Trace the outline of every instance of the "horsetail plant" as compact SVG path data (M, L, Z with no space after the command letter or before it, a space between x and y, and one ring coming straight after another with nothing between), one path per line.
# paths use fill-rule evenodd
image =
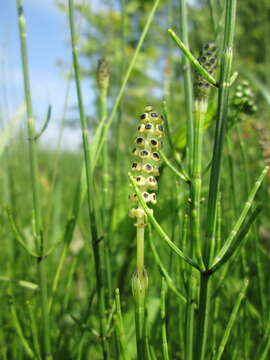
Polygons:
M202 257L201 244L201 213L200 209L201 199L202 173L202 160L203 138L205 116L208 108L208 99L210 87L209 83L200 73L196 71L194 85L194 101L193 150L190 187L191 206L190 215L190 231L192 240L191 243L191 252L192 256L196 256L197 262L203 270L204 266ZM195 297L195 290L194 269L190 268L189 271L190 282L188 284L188 299L186 307L186 353L187 359L192 359L194 330L194 317L195 305L193 300ZM212 43L208 43L203 46L200 56L198 60L199 64L204 67L211 76L213 76L217 61L217 49L216 45Z
M144 113L140 117L140 124L138 128L138 135L135 140L135 146L132 151L135 160L132 165L133 178L143 199L147 203L156 204L156 193L150 192L158 189L157 181L155 177L159 175L159 169L158 165L160 158L158 151L162 146L162 141L161 139L164 134L163 121L163 117L153 110L152 106L147 106ZM137 219L134 225L136 226L137 252L137 259L136 270L133 276L132 283L132 288L135 304L136 339L137 341L137 353L139 359L144 359L145 353L145 298L148 286L148 277L144 265L144 240L146 221L146 215L145 211L139 203L137 193L132 193L129 197L130 201L137 203L137 207L130 209L130 216Z
M51 360L52 358L51 351L50 326L48 300L47 289L47 279L45 259L46 256L45 251L41 212L41 206L39 190L38 175L38 159L36 142L37 138L37 135L35 127L35 119L34 119L30 84L28 63L26 37L26 27L22 0L17 0L18 19L22 60L22 67L24 86L24 91L27 115L27 122L29 145L29 150L30 166L34 216L34 236L37 250L39 255L38 265L40 292L41 301L43 334L44 352L46 359Z

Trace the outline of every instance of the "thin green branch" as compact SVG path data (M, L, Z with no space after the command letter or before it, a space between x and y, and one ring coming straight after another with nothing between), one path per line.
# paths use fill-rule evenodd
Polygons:
M257 218L259 214L262 209L261 206L257 206L254 211L251 211L250 216L249 214L248 218L244 224L242 224L237 234L237 235L234 236L229 248L225 251L223 256L220 258L217 256L215 259L215 263L209 268L208 272L211 273L215 272L218 269L228 261L231 257L239 252L243 245L243 242L250 228L254 222Z
M253 204L254 199L261 185L263 180L267 173L269 167L265 167L257 180L254 185L239 217L228 237L223 246L215 258L213 262L210 266L211 270L221 266L228 258L229 254L231 254L233 250L237 248L236 240L241 241L238 236L241 228Z
M174 284L174 281L170 276L164 266L159 256L153 241L152 234L151 226L149 223L149 240L150 246L154 256L155 261L157 264L161 273L164 277L166 280L168 286L179 299L180 300L182 304L186 304L186 299L177 289Z
M191 180L188 177L175 168L170 162L162 150L158 152L160 153L162 159L164 162L175 174L177 176L182 180L188 183Z
M218 87L218 85L215 79L207 71L192 54L190 51L179 38L172 29L168 29L168 32L171 37L182 51L196 71L202 76L211 84L216 87Z

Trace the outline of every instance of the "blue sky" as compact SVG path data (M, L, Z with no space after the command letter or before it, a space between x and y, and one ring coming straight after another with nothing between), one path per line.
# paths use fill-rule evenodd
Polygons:
M53 146L56 142L58 131L58 125L61 117L67 83L62 71L57 65L57 61L62 60L66 65L71 63L71 51L68 43L69 39L69 32L67 26L67 17L55 6L55 0L24 0L24 5L27 30L27 39L30 75L34 111L39 126L42 122L47 110L48 104L52 104L52 120L46 132L43 137L43 143L48 143ZM16 0L0 0L0 90L1 98L0 102L1 112L7 116L13 114L18 106L24 101L23 94L18 26L17 21L17 17ZM80 139L79 131L69 130L65 130L64 146L74 146L79 143ZM70 90L69 105L71 106L75 104L76 98L74 86ZM91 99L90 88L83 84L84 90L88 92L87 99ZM7 98L3 95L3 89L6 88Z

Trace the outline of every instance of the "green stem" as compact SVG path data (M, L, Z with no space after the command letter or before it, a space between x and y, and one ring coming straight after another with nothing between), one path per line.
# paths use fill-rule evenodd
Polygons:
M136 234L137 240L137 270L139 279L141 280L143 279L144 263L144 227L142 226L137 226L137 230ZM144 218L138 218L137 223L137 225L143 224L144 222Z
M200 241L201 243L201 232L200 228L201 216L200 212L201 194L201 190L202 156L203 129L205 116L207 109L207 100L204 98L199 98L195 100L194 129L193 156L193 160L191 174L190 192L191 196L191 217L190 228L192 241L191 244L192 257L195 254L198 263L201 269L206 269L203 262ZM194 270L190 268L190 280L188 283L188 298L186 312L186 359L193 359L194 320L194 316L195 304L194 302L196 282L194 276Z
M144 360L146 347L145 346L145 298L148 285L148 281L146 272L144 268L144 216L137 218L136 226L137 228L136 234L137 242L137 258L136 271L133 277L133 283L132 281L133 289L133 293L135 304L135 317L136 331L137 353L137 358Z
M196 99L195 104L195 111L194 142L193 165L192 169L191 190L192 211L191 209L191 227L192 237L194 244L196 257L199 264L202 269L206 268L203 263L202 256L200 241L201 241L200 221L201 217L200 211L201 195L201 187L202 159L202 155L203 129L205 116L207 109L207 100L203 98L201 99Z
M210 275L205 274L201 272L200 286L199 310L197 324L197 338L195 350L194 355L194 360L205 360L205 356L206 344L208 328L209 315L210 295L210 282L209 284Z
M233 44L235 24L236 4L236 0L227 0L225 5L226 11L224 37L222 52L220 73L219 86L218 103L217 118L212 165L210 180L208 200L208 204L206 226L206 265L208 266L211 260L214 244L216 215L218 195L219 189L220 173L224 139L226 132L227 111L228 107L229 94L232 62L233 50Z
M39 194L38 173L38 164L37 149L35 137L36 133L35 128L35 121L33 116L33 112L31 94L29 75L28 62L27 55L26 34L25 17L24 17L22 0L17 0L18 17L20 37L20 41L22 61L24 88L25 99L27 112L28 135L29 145L30 167L34 214L34 225L36 245L39 250L40 256L40 260L38 263L39 272L40 292L41 299L43 335L45 358L48 360L52 359L51 353L50 332L50 326L48 306L47 283L46 266L44 256L44 242L41 215L41 207Z
M82 96L80 78L80 71L78 57L78 51L75 34L74 23L74 0L69 0L69 17L72 52L73 65L75 78L77 97L81 125L83 145L85 166L86 170L87 195L88 201L88 212L92 241L92 246L94 257L95 269L97 285L99 319L101 343L103 354L103 359L107 359L109 355L109 351L108 344L105 338L106 320L104 292L102 264L102 259L100 253L99 242L99 238L97 227L97 222L94 203L92 195L94 192L93 175L92 177L90 150L89 138L87 121L85 116Z
M193 154L193 95L193 90L191 74L191 68L189 60L185 57L183 58L184 78L185 105L186 110L186 114L187 120L186 118L187 130L187 142L189 171L190 173L192 168ZM180 0L180 27L181 35L183 42L187 49L189 49L188 28L188 21L186 0Z

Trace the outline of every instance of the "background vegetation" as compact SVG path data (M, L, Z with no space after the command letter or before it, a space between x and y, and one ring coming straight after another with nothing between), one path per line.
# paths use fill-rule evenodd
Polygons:
M172 134L170 139L164 139L164 153L173 166L182 171L179 161L188 171L187 130L187 100L184 89L184 76L187 66L182 54L168 35L167 28L172 28L177 34L181 33L181 1L160 1L117 108L115 102L149 15L154 4L152 0L104 1L104 8L96 8L85 1L75 5L75 38L81 63L81 77L89 80L89 90L96 97L95 107L85 117L75 103L74 119L64 116L59 126L60 135L58 144L53 144L52 149L42 148L38 140L29 135L29 108L14 109L14 116L8 123L2 116L0 140L1 171L0 176L1 206L0 299L0 357L4 359L71 359L136 359L136 335L131 281L136 265L136 246L134 221L128 217L129 207L128 196L132 191L128 175L132 161L131 153L140 115L148 104L164 114L164 99L168 108L166 132ZM240 213L249 191L264 166L270 163L269 124L268 119L270 102L269 47L270 5L268 0L238 1L234 49L233 69L239 73L231 89L228 110L228 134L225 140L218 207L217 238L222 245ZM256 196L256 202L263 208L247 235L244 249L218 273L213 275L205 359L267 359L270 345L270 317L269 308L270 286L268 274L270 254L269 188L270 173ZM149 279L149 287L146 302L146 359L188 359L187 351L185 303L191 278L194 284L194 316L197 321L200 281L198 272L190 273L189 268L165 243L159 233L152 227L152 247L146 230L145 249L145 264ZM158 203L154 207L154 216L175 244L190 255L191 234L186 224L189 220L190 188L163 161L159 180ZM222 48L225 0L199 0L188 2L188 32L191 52L197 57L203 44L210 41ZM217 90L212 87L204 127L204 143L202 155L201 230L205 228L210 175L209 162L212 158L217 109ZM81 127L83 120L89 131L91 162L100 149L98 161L90 179L85 176L83 146L73 152L66 151L61 141L61 133L65 126ZM253 93L251 97L257 111L248 111L238 102L236 94L243 80L248 80ZM35 180L39 188L42 225L38 226L32 195ZM34 182L28 150L29 140L36 152L38 168ZM72 64L63 64L68 88L63 90L63 103L74 76ZM98 59L105 57L108 63L109 75L106 68L97 76ZM57 2L60 11L69 16L68 2ZM15 132L14 127L24 119L27 112L28 123ZM98 126L105 121L109 124L106 132ZM118 293L121 297L121 310L119 304ZM228 329L229 318L233 327ZM67 25L67 38L71 32ZM103 149L98 147L105 140ZM219 70L214 77L219 78Z

